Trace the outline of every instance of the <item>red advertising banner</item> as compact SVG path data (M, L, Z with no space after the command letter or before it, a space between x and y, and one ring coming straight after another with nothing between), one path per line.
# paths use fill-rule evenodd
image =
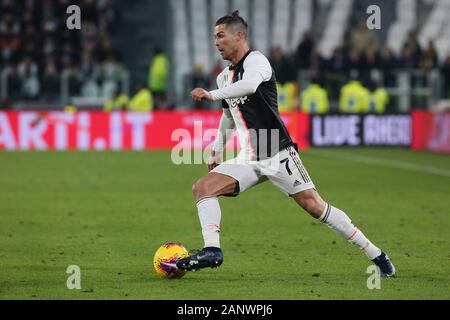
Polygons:
M450 112L432 112L420 110L416 110L412 112L413 134L411 148L414 150L427 150L437 152L443 152L450 153Z
M170 149L180 144L187 148L200 149L210 145L214 140L221 115L221 111L197 111L169 112L159 111L151 113L121 112L106 113L101 111L82 111L74 113L58 112L45 112L27 111L25 112L0 112L0 150L133 150ZM300 112L292 112L281 115L294 140L298 143L300 148L306 148L310 145L308 141L309 125L309 116Z

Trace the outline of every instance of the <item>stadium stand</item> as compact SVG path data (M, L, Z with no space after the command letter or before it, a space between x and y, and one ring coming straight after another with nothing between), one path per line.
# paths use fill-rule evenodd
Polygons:
M119 13L110 0L95 1L91 0L85 0L80 3L83 25L81 32L72 32L66 28L66 9L71 3L65 0L55 1L19 1L4 0L0 2L1 10L0 26L1 95L2 99L10 101L21 100L23 104L29 101L40 101L47 106L52 103L61 104L62 92L61 87L66 86L65 90L67 95L89 98L109 97L122 83L124 71L121 54L117 49L111 35L115 32L119 21Z
M389 30L389 33L387 41L387 46L393 50L396 55L400 54L402 47L406 40L407 36L410 31L414 29L417 18L417 0L398 0L396 9L397 15L397 21L393 24Z
M426 47L429 41L433 41L436 45L438 56L440 62L444 61L450 49L450 22L448 18L450 15L450 1L442 0L428 0L427 2L433 6L433 8L420 32L418 39L421 46Z
M405 111L413 105L417 107L433 107L450 98L450 0L272 0L174 0L163 2L156 0L136 0L131 3L124 0L79 0L82 16L82 29L76 32L65 29L66 9L70 1L0 0L0 107L25 107L62 108L69 102L81 107L100 107L110 98L120 93L133 94L130 89L146 81L155 48L162 48L168 57L170 74L169 105L182 109L193 107L186 92L196 83L208 84L212 89L215 85L215 77L227 63L218 56L213 42L212 27L219 17L238 9L249 24L249 41L253 49L259 50L269 57L281 85L294 81L300 93L312 83L317 82L327 91L330 101L330 111L337 110L340 88L351 80L359 79L365 87L385 88L390 95L388 111ZM367 7L370 3L381 7L382 29L374 31L366 29ZM147 19L150 12L153 18Z
M331 56L332 52L338 45L343 37L346 30L350 14L351 14L353 0L337 0L332 2L329 15L327 20L327 24L322 38L319 46L321 50L322 55L327 58Z

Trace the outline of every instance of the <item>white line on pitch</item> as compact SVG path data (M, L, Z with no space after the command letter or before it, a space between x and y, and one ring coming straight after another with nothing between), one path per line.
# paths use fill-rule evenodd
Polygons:
M413 171L424 173L429 173L438 175L443 176L450 177L450 170L443 169L425 165L412 164L407 162L401 161L388 160L369 156L355 155L340 151L311 150L307 153L316 156L324 156L330 158L338 158L369 164L379 165L382 166L396 168Z

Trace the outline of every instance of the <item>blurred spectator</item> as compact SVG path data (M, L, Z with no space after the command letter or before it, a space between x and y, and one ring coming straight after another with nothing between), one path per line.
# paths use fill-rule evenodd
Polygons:
M301 104L301 110L308 113L315 114L321 114L329 112L329 104L327 91L318 84L313 79L313 83L308 86L302 93Z
M407 37L403 46L403 50L404 49L407 47L411 50L414 56L418 59L422 54L422 49L417 39L416 30L415 32L414 30L409 32Z
M369 101L370 97L370 91L366 88L358 81L353 80L348 83L341 88L341 92L339 104L339 110L344 113L355 113L364 112Z
M83 81L81 87L81 96L85 98L93 98L91 99L98 98L100 95L100 90L99 86L97 82L94 78L88 78L84 80Z
M58 20L51 14L53 13L49 13L49 16L45 17L44 21L42 23L42 27L41 29L45 36L52 36L56 33L60 26L59 25Z
M420 64L420 68L424 71L428 71L437 67L438 61L438 57L436 49L435 49L433 41L430 40L428 43L428 47L427 48L423 53L421 57Z
M81 59L81 63L79 67L79 71L81 76L84 78L96 78L98 74L98 68L93 58L92 52L88 50L84 50L82 53Z
M370 48L366 50L365 50L364 54L362 58L362 71L365 72L370 71L375 69L379 69L380 65L379 57L377 52Z
M45 67L44 74L41 81L42 85L41 92L42 90L42 98L47 100L52 101L56 100L59 96L60 92L60 80L55 61L51 56L47 61Z
M123 111L127 110L129 102L129 97L125 94L119 89L116 89L114 93L112 98L105 103L104 107L104 111Z
M311 57L310 74L313 78L317 78L320 83L321 81L321 83L325 81L325 72L328 68L329 63L321 54L320 50L318 46L316 46L313 50Z
M295 58L296 68L299 69L309 69L311 64L310 63L310 58L315 45L313 40L312 40L311 36L307 31L303 36L302 40L299 44L295 53Z
M356 29L352 32L351 43L352 49L356 50L359 53L361 53L368 49L370 49L374 51L378 50L379 44L379 40L376 31L368 29L365 21L361 20L358 25Z
M31 58L27 56L20 62L17 68L17 73L19 78L22 82L21 90L25 98L30 99L36 98L38 96L40 89L40 85L38 77L38 66Z
M415 51L412 46L408 45L406 45L403 49L399 62L399 67L403 69L416 69L418 66L419 57L417 54L417 50Z
M355 49L351 49L348 59L346 60L346 64L344 65L344 69L346 72L348 77L357 78L359 78L363 67L363 63L361 58L361 54Z
M372 81L371 80L372 74L374 70L376 70L380 69L380 61L377 52L370 48L366 50L361 58L360 71L360 79L364 82Z
M62 72L67 78L69 89L69 93L73 95L79 95L81 92L81 77L72 61L68 60L62 61L63 65L63 72Z
M380 66L382 73L383 71L384 79L384 86L388 87L392 87L395 86L396 82L395 76L394 74L395 70L399 65L398 61L395 56L391 49L388 47L384 47L382 50L380 57Z
M293 67L293 63L289 56L285 55L281 47L277 45L277 47L272 48L271 52L269 56L269 60L276 74L277 82L283 84L296 78L295 71Z
M2 36L2 38L0 38L0 61L2 65L10 66L15 64L18 62L19 58L19 49L21 45L20 40L17 39L10 36Z
M14 7L14 0L2 0L1 3L2 10L4 14L14 14L16 11Z
M327 93L328 97L334 100L339 97L339 89L345 81L346 76L345 69L347 64L348 56L344 54L345 49L341 48L335 48L329 60L327 61L326 76L321 73L316 75L314 81L312 82L317 83L322 87L325 83L327 87Z
M46 37L43 44L42 51L43 55L46 56L57 55L57 47L55 42L53 38L51 37Z
M83 45L88 42L94 43L97 41L97 37L98 31L96 24L94 22L86 21L88 22L83 22L83 27L81 30L81 44Z
M96 98L100 96L100 91L99 84L97 79L99 74L99 69L97 64L94 60L93 56L92 51L87 48L85 48L81 56L81 63L78 69L79 69L78 73L80 78L83 82L81 89L81 96L89 98Z
M22 42L25 44L31 42L39 42L40 37L38 35L36 31L35 26L31 23L27 23L25 26L23 31L21 35Z
M82 17L82 21L84 21L94 23L98 20L98 14L96 5L95 0L83 0L80 9L81 7Z
M62 50L60 55L61 63L62 65L65 61L69 61L71 62L79 60L71 43L69 42L68 42L63 44Z
M8 94L8 99L12 101L13 100L20 98L22 94L21 86L22 86L21 80L17 74L17 69L12 67L8 66L1 71L6 74L8 78L7 86Z
M108 37L102 37L101 40L100 45L98 49L98 57L100 62L102 62L108 58L108 57L112 57L114 59L119 59L120 55L117 51L113 46L112 40Z
M148 112L152 111L154 106L153 103L153 97L151 92L143 83L137 85L136 92L134 96L131 99L128 106L128 110L138 112Z
M332 53L332 55L328 62L329 70L334 73L341 73L344 69L344 65L346 61L344 61L348 58L345 56L340 48L335 48Z
M155 109L165 108L167 101L167 94L169 71L169 61L167 56L161 49L157 48L154 51L154 55L150 65L149 76L148 81L148 85L155 99Z
M298 107L298 86L296 82L289 81L283 84L279 83L276 84L278 95L278 108L280 112L288 112L294 110Z
M382 87L378 88L374 82L369 80L367 83L367 88L370 94L368 102L363 105L362 112L367 113L384 113L389 102L389 95L387 91Z
M65 28L59 36L58 43L59 47L65 44L70 44L76 53L78 51L81 45L80 34L81 33L71 31Z
M100 67L100 79L103 80L107 80L107 79L118 82L121 78L121 75L123 71L122 65L117 62L117 61L112 54L111 54L106 57L106 58L102 63Z
M7 10L2 12L2 18L0 21L0 34L3 35L10 35L15 37L19 36L19 35L21 31L21 27L20 20L15 16L13 12L8 12Z
M189 91L190 91L196 88L205 88L207 89L211 87L211 79L208 74L204 73L204 68L202 64L198 64L194 66L194 71L188 80L189 84ZM193 104L194 109L204 109L209 108L209 104L205 101L194 101Z
M107 32L112 33L118 30L121 22L121 17L119 12L113 4L113 0L99 0L98 3L98 7L100 11L100 16L99 23L100 29L106 29Z

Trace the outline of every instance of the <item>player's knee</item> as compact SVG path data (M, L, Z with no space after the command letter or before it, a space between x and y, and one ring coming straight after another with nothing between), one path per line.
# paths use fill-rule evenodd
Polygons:
M198 181L194 183L192 187L192 191L193 195L197 198L201 191L202 187L201 183Z
M192 192L194 196L197 194L198 190L197 182L193 184L192 187Z
M193 195L194 195L196 199L199 199L206 196L209 196L208 191L208 183L205 179L201 179L194 183L194 184L192 188Z

